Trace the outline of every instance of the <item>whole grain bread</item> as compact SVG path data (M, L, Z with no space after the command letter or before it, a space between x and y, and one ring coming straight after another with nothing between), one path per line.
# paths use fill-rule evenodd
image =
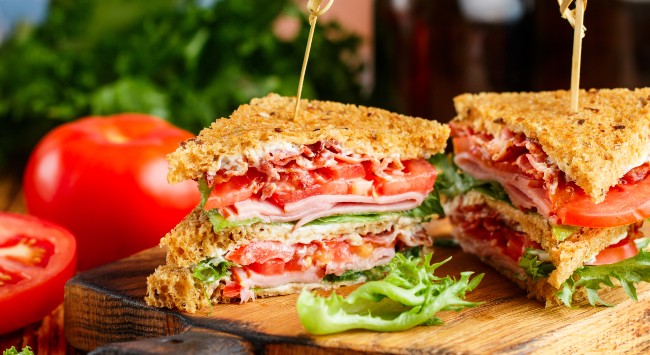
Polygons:
M307 145L321 141L336 141L349 153L363 154L379 158L397 158L405 160L421 157L426 158L444 150L450 130L446 125L433 121L393 113L381 109L327 101L302 100L298 117L294 120L295 98L271 94L263 98L254 99L248 104L242 105L228 118L218 119L196 137L186 141L174 152L168 155L169 167L168 180L173 183L189 179L197 179L207 172L215 172L222 168L226 161L230 166L256 158L262 153L267 153L274 147L298 146Z
M222 254L236 247L247 244L253 241L277 241L307 244L315 240L326 240L340 238L355 239L367 234L380 234L387 231L397 231L405 236L410 236L420 233L424 233L424 229L417 219L404 216L398 213L387 214L376 220L361 222L355 222L333 223L325 225L306 225L294 230L294 225L290 223L276 223L272 224L258 223L246 226L240 226L222 229L216 234L212 225L203 211L198 208L191 213L165 236L160 241L161 246L167 247L167 264L183 267L190 267L207 258Z
M526 93L485 93L460 95L453 100L457 111L454 123L468 126L475 130L496 135L505 127L537 140L542 148L564 173L597 202L603 201L609 188L617 184L620 178L632 168L643 163L650 154L650 87L632 90L624 89L581 90L579 98L579 113L570 112L570 91L557 91Z
M581 266L610 245L620 240L621 236L627 233L628 226L621 226L609 228L580 228L564 240L558 240L551 232L551 224L537 213L526 213L505 202L497 200L473 190L464 195L459 196L450 201L446 208L451 213L460 206L485 206L497 212L500 217L513 229L524 233L532 240L541 244L542 248L549 254L549 261L557 268L549 275L548 283L557 289ZM454 228L454 234L458 234L458 229Z

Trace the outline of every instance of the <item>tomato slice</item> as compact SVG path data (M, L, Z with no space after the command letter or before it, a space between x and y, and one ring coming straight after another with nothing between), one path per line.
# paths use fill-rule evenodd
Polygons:
M235 282L228 282L224 287L222 292L223 296L231 298L235 298L240 297L242 289L241 285Z
M253 263L246 266L246 268L256 273L266 275L274 275L283 273L285 271L285 267L286 262L282 260L278 259L267 260L267 261L263 263Z
M366 174L366 170L361 163L355 164L340 162L337 165L306 172L304 176L283 176L281 180L277 185L277 190L269 199L280 206L290 203L296 202L309 197L319 195L342 195L355 192L360 193L358 180L364 180Z
M58 226L30 216L0 212L0 316L0 334L23 327L42 318L49 313L63 301L63 290L65 282L74 275L76 268L76 241L70 232Z
M258 241L240 247L230 252L226 255L226 259L241 265L248 265L254 263L264 263L270 260L277 259L286 262L292 259L296 250L294 246L277 241Z
M604 228L625 225L634 223L650 216L650 175L644 179L633 184L620 184L610 189L607 194L605 201L595 204L581 189L577 189L566 204L563 205L555 212L563 224L595 228Z
M204 210L208 210L216 208L220 208L232 205L238 202L246 200L252 197L256 189L257 182L261 175L250 169L248 174L241 176L235 176L223 183L215 184L213 187L204 207Z
M638 254L638 249L634 239L627 237L617 243L608 247L600 252L595 258L594 262L590 263L590 265L600 265L611 264L633 257Z
M437 174L437 170L429 163L423 159L415 159L401 162L405 168L402 175L397 173L390 176L390 178L385 180L377 177L376 190L381 195L394 195L409 192L428 192L432 190Z

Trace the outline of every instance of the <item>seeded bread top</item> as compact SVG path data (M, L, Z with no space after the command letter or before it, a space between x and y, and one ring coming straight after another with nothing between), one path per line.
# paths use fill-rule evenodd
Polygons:
M295 98L271 94L263 98L254 99L248 104L242 105L228 118L217 119L209 128L203 129L197 137L186 141L174 152L168 155L169 166L168 181L173 182L201 178L205 173L216 172L225 166L236 166L258 158L276 149L294 148L322 141L337 141L344 151L353 154L363 154L381 159L386 158L406 160L420 157L425 158L444 150L449 133L448 126L435 121L401 115L381 109L326 101L301 100L299 116L294 121Z
M457 114L454 123L468 126L475 130L496 135L505 127L537 140L542 148L564 173L597 202L603 201L609 188L618 184L619 179L631 169L647 161L650 154L650 88L631 90L625 89L581 90L579 98L579 113L570 113L570 91L557 91L530 93L485 93L460 95L454 99Z

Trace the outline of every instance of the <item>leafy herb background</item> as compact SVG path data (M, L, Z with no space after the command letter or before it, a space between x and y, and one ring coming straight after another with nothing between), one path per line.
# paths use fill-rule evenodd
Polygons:
M47 19L39 26L24 24L18 26L0 48L0 169L22 166L35 143L49 130L58 125L84 116L128 112L142 112L154 114L195 133L219 117L225 117L240 104L271 92L295 96L309 28L305 11L290 0L216 0L209 6L199 6L195 0L51 0ZM341 27L337 22L320 23L314 37L302 97L361 103L360 87L356 80L362 68L357 53L360 38ZM272 30L278 16L294 17L301 24L298 34L290 40L280 40Z

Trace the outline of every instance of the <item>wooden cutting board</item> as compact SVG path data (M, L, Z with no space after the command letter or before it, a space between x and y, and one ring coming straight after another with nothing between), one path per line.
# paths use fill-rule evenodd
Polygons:
M146 290L145 279L165 258L164 250L154 248L114 263L78 274L67 285L65 291L65 332L68 342L76 348L87 351L95 349L97 353L203 353L340 354L356 352L377 353L482 353L489 354L609 352L634 353L650 353L650 284L639 285L639 302L630 301L621 289L610 291L603 299L618 304L614 307L597 307L585 306L574 309L563 307L544 308L542 304L527 298L522 290L474 257L454 248L438 248L434 256L435 261L453 256L453 260L437 270L439 275L449 274L458 275L460 271L469 270L486 273L478 289L467 295L470 301L485 301L481 306L459 312L444 312L439 315L446 324L439 326L423 326L396 333L378 333L366 331L353 331L327 336L314 336L306 332L300 323L295 309L296 295L260 299L246 304L219 305L195 314L148 307L143 300Z

